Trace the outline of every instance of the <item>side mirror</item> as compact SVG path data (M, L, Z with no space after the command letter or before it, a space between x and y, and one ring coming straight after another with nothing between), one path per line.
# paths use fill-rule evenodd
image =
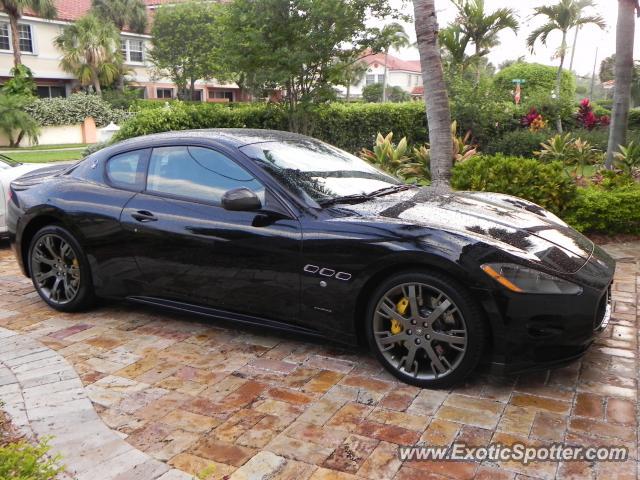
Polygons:
M247 188L242 187L236 189L230 190L225 193L222 198L222 207L227 210L234 211L253 211L260 210L262 206L260 199L254 192Z

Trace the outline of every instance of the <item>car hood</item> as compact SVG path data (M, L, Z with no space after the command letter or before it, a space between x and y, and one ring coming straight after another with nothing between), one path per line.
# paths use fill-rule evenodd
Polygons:
M536 259L551 270L567 273L574 273L584 265L593 253L594 243L570 227L555 215L528 201L506 195L481 192L456 192L437 194L428 188L408 190L400 193L375 198L367 202L345 206L346 210L360 217L380 217L461 234L500 246L511 252L522 252L527 258Z

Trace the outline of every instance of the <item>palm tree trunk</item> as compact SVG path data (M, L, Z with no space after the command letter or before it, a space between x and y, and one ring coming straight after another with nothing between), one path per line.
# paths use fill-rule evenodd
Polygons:
M387 83L388 67L387 62L388 64L388 57L389 49L388 47L385 51L385 64L384 68L383 85L383 90L382 101L383 103L387 101Z
M11 31L14 62L14 66L17 67L21 64L21 54L19 42L18 20L17 16L10 15L9 18Z
M476 43L475 47L476 61L476 85L479 85L481 79L480 62L479 64L480 56L480 46Z
M422 67L422 71L431 153L430 163L432 175L432 184L436 190L444 190L449 189L453 160L453 151L451 131L451 113L438 42L438 26L434 0L414 0L413 5L418 48Z
M607 156L605 166L610 170L613 166L614 156L620 145L625 145L627 133L633 71L634 65L633 56L635 29L635 19L636 2L632 0L618 0L618 13L616 41L615 90Z
M98 77L97 73L94 74L93 85L96 95L101 96L102 93L101 88L100 81Z
M567 41L567 32L563 31L562 41L560 49L560 63L557 74L555 92L557 102L560 103L561 99L561 87L563 70L566 53ZM556 125L558 133L563 133L563 129L561 117L560 112L556 119Z
M349 102L350 100L351 81L351 79L348 80L348 81L348 83L346 89L346 102Z

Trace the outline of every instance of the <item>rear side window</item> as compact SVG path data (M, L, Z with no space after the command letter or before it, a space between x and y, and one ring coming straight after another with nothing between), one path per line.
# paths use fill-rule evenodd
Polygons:
M128 189L142 189L144 173L144 161L148 153L148 149L144 149L120 154L110 158L107 163L106 167L106 171L109 182L115 186Z
M232 160L217 151L206 148L198 147L177 146L169 147L155 148L150 159L147 182L147 191L187 198L208 203L220 204L222 196L229 190L245 187L255 192L264 204L265 190L262 184L243 168Z

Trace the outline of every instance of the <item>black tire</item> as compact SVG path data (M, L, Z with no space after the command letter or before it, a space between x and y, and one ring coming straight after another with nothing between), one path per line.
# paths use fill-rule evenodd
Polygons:
M37 232L30 243L28 256L29 270L34 287L40 296L50 307L63 312L76 312L88 309L95 303L95 297L90 267L87 259L79 243L69 231L58 225L50 225L44 227ZM64 248L66 253L56 252L56 246L60 247L65 244L69 246ZM73 295L67 292L66 285L74 283L75 289L69 288L69 291L74 291ZM58 276L62 278L58 281L63 286L54 288ZM51 240L54 252L50 251L46 246ZM33 256L44 251L46 256ZM37 280L47 275L47 280ZM61 296L66 296L62 300Z
M367 307L365 323L368 344L375 356L388 371L403 382L423 388L447 388L460 383L476 368L481 357L485 343L486 327L482 311L467 289L456 281L439 273L429 273L416 271L395 274L380 284L374 291ZM397 315L399 306L392 308L395 313L389 313L389 307L395 304L393 294L399 292L410 315L401 328ZM414 304L406 305L411 295L419 300ZM417 308L420 313L417 317L412 315L412 308ZM405 367L406 363L411 363L411 373ZM438 341L435 336L448 340ZM441 368L447 368L447 372L440 372ZM389 326L389 331L380 331ZM398 337L402 340L392 341ZM441 314L436 313L444 308Z

